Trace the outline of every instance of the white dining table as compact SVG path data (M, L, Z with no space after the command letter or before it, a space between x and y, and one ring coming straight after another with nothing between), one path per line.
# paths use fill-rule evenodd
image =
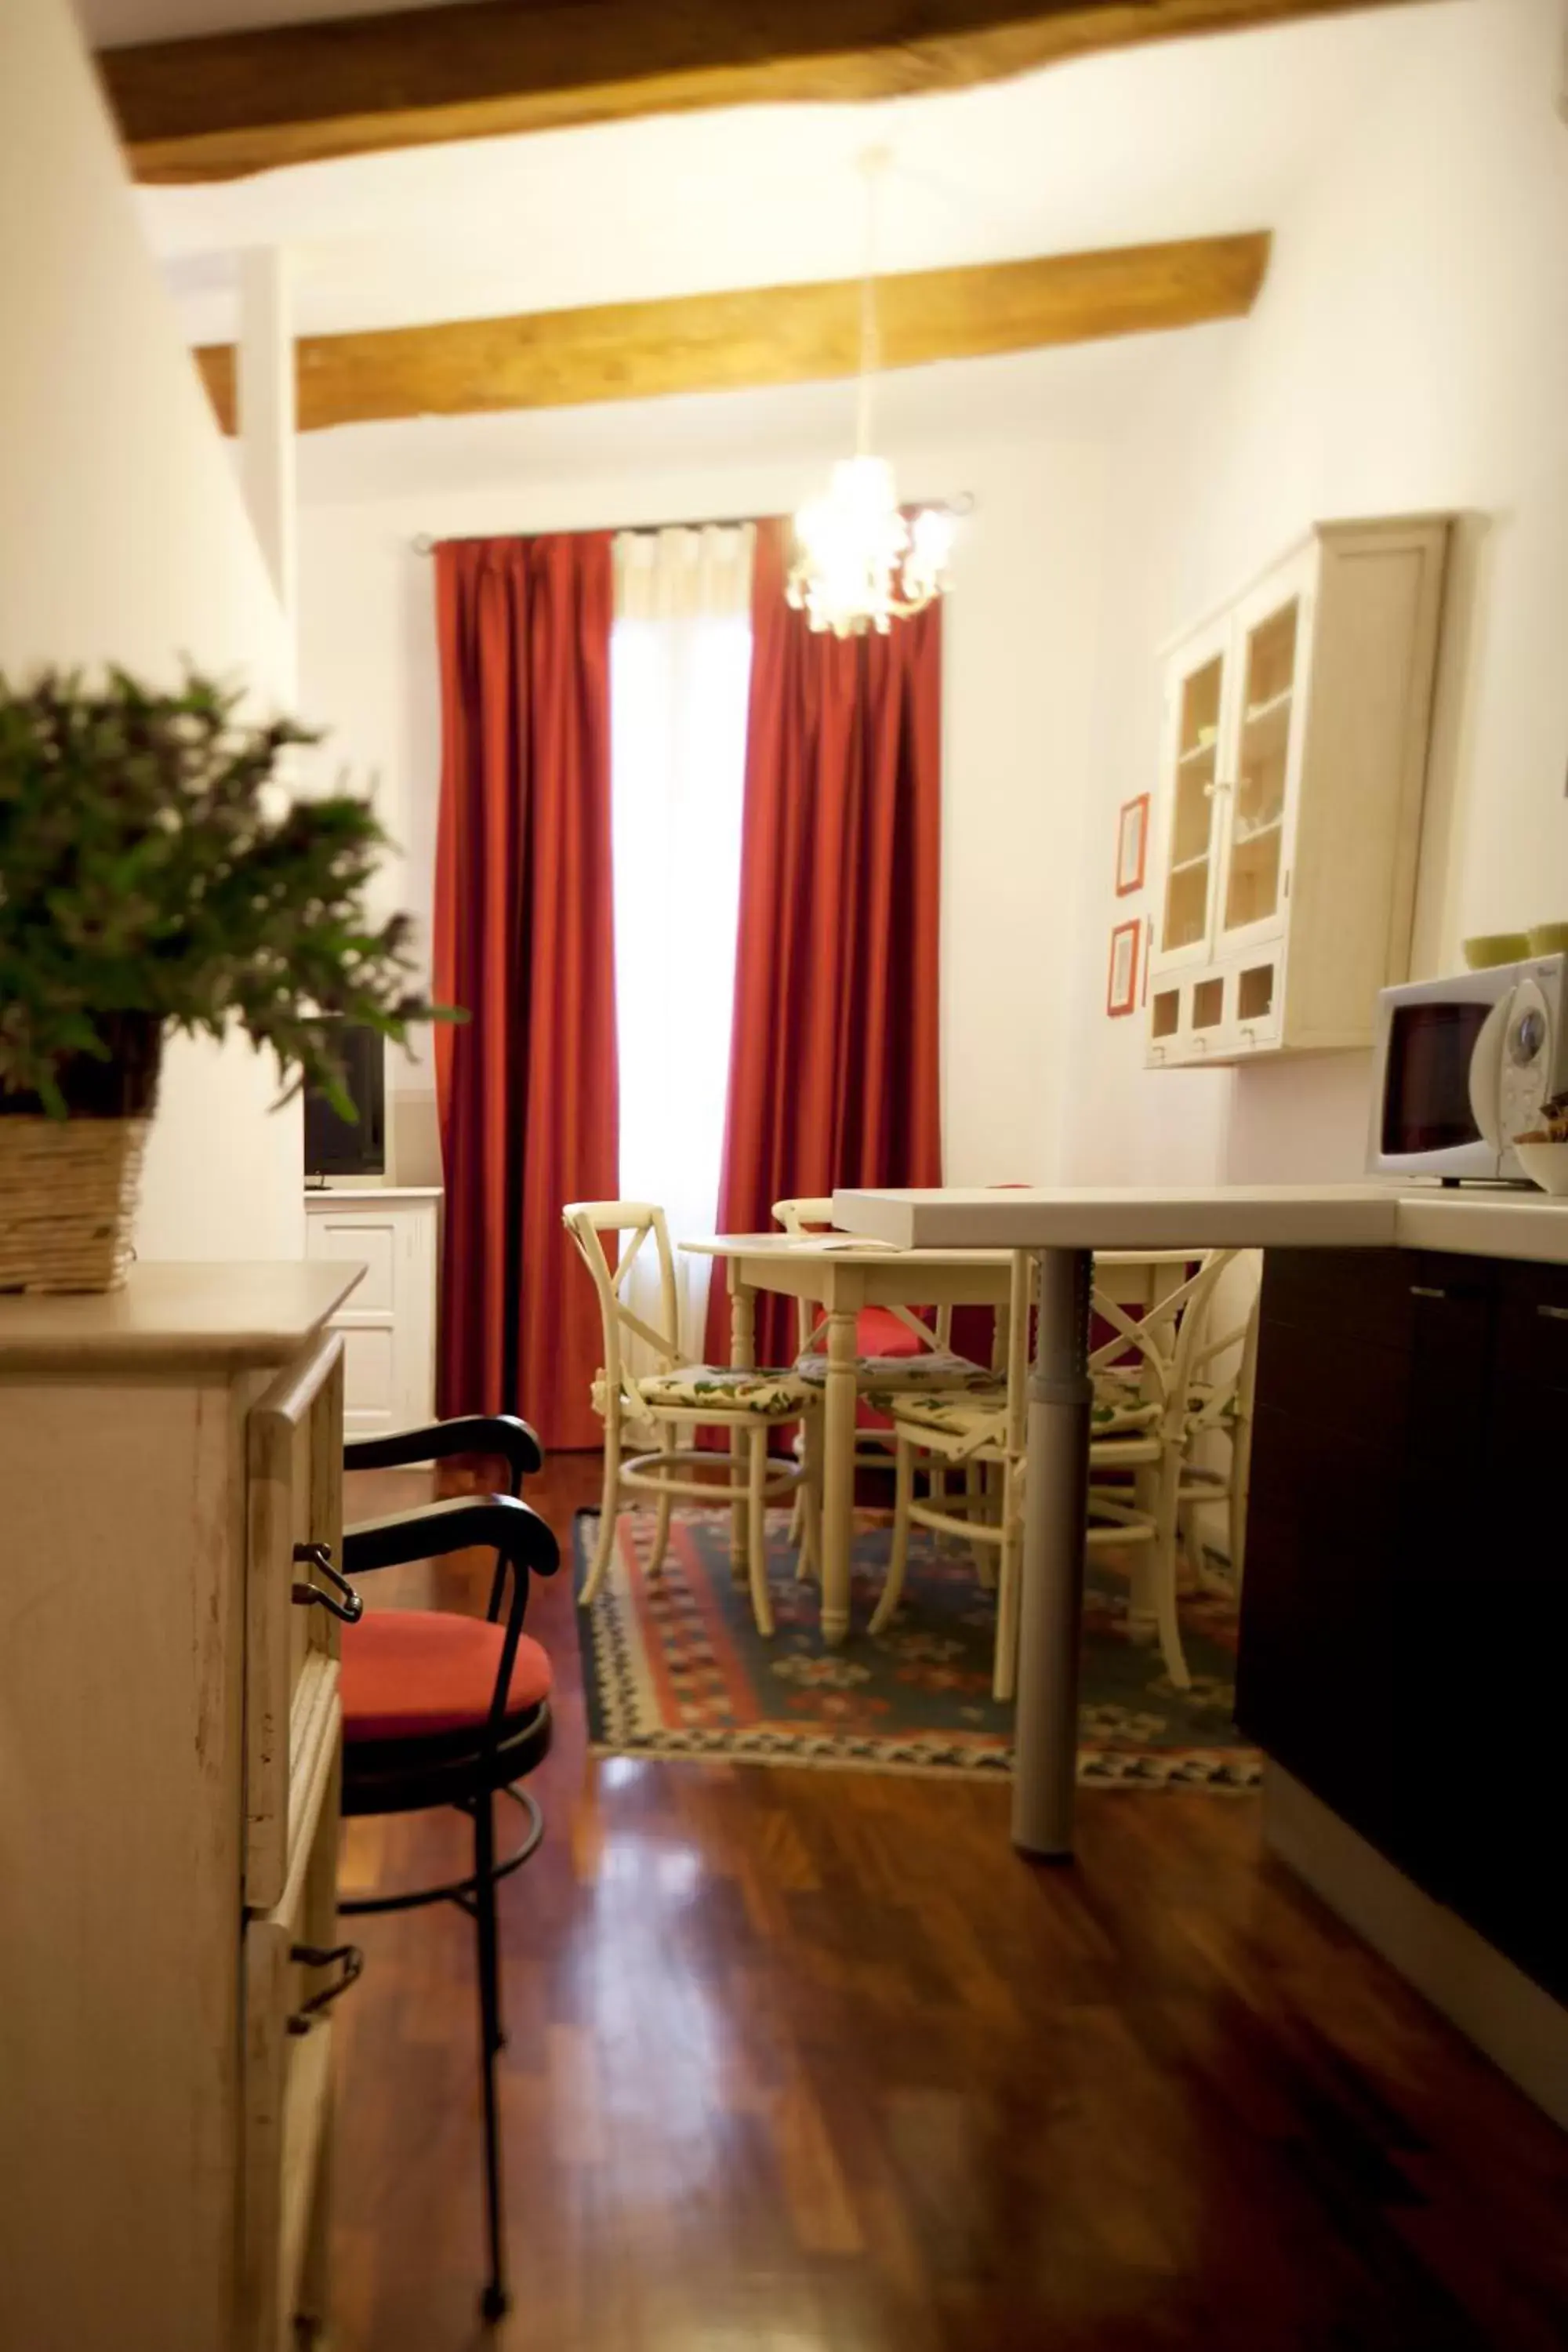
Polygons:
M820 1626L825 1643L840 1644L850 1631L850 1580L854 1530L858 1317L864 1307L982 1306L1005 1313L1010 1301L1016 1252L1009 1248L900 1247L854 1234L796 1236L773 1232L682 1240L681 1248L726 1263L731 1289L731 1364L752 1369L755 1363L755 1295L762 1291L809 1302L822 1309L826 1362L824 1395L822 1530ZM1191 1253L1174 1250L1102 1253L1095 1276L1121 1303L1152 1303L1160 1291L1163 1267L1173 1276ZM744 1510L738 1517L734 1540L744 1543Z

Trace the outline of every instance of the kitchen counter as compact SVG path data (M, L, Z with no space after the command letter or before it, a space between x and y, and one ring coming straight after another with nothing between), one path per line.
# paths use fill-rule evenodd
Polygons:
M1091 1387L1088 1376L1088 1303L1095 1250L1235 1247L1271 1249L1413 1250L1568 1265L1568 1202L1503 1187L1459 1191L1366 1182L1164 1188L839 1189L833 1197L836 1224L901 1249L1015 1249L1037 1255L1036 1349L1029 1385L1026 1501L1016 1725L1013 1837L1023 1852L1060 1859L1071 1854L1077 1752L1077 1638L1080 1608Z
M1568 1201L1509 1187L1406 1188L1362 1183L1187 1188L1043 1188L840 1191L834 1195L837 1224L902 1247L1115 1248L1194 1247L1405 1247L1568 1265Z

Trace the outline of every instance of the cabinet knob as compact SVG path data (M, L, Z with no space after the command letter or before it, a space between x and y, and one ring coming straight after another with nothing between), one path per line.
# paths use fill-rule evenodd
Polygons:
M291 1588L291 1600L296 1606L321 1605L346 1624L359 1623L363 1612L363 1601L332 1561L331 1545L323 1541L296 1543L292 1556L295 1563L310 1567L329 1580L334 1591L329 1591L309 1580L295 1580Z
M1445 1300L1449 1294L1442 1287L1412 1283L1409 1286L1409 1293L1412 1297L1436 1300Z
M347 1990L362 1975L365 1959L362 1948L353 1944L326 1948L298 1943L291 1948L290 1958L297 1964L317 1969L336 1967L341 1971L336 1979L306 2000L288 2019L288 2032L295 2037L307 2033L318 2017Z
M1538 1303L1537 1312L1540 1317L1554 1321L1568 1322L1568 1307L1554 1304Z

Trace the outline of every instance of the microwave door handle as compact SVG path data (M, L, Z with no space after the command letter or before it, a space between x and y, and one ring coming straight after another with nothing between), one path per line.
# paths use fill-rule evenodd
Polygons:
M1503 1052L1513 993L1511 990L1493 1004L1478 1036L1472 1052L1468 1083L1469 1101L1473 1118L1483 1139L1492 1150L1500 1153L1506 1147L1501 1134L1500 1104Z

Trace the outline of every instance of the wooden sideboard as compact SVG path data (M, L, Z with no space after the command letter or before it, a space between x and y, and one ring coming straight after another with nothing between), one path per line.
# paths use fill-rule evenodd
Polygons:
M359 1276L352 1265L137 1266L125 1291L103 1298L0 1298L0 2343L60 2352L284 2352L323 2318L333 2000L356 1971L335 1930L340 1745L337 1623L324 1599L341 1538L342 1340L325 1328Z

